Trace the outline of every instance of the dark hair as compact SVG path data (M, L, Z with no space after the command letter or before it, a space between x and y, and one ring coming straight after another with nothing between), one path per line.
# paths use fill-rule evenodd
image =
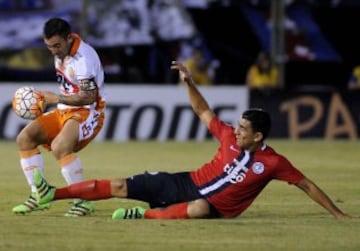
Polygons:
M60 18L51 18L45 23L43 33L45 38L48 39L56 35L58 35L63 38L66 39L71 32L71 28L68 22Z
M243 118L251 122L251 125L254 132L261 132L263 135L263 140L266 139L269 134L271 127L271 120L270 116L267 112L260 108L252 108L242 113L242 118Z

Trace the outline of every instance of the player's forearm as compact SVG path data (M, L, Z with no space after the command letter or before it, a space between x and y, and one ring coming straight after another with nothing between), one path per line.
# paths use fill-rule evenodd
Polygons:
M95 98L95 94L91 93L86 95L83 93L78 94L69 96L61 95L62 94L59 95L53 92L45 91L43 92L42 92L45 98L45 101L48 106L55 105L59 103L60 103L73 106L80 106L90 104L94 102Z
M90 104L94 102L94 101L93 97L88 96L76 95L67 96L63 95L59 94L61 95L58 95L59 98L57 103L60 103L73 106L80 106Z
M320 204L322 206L330 212L331 214L337 218L340 216L338 215L343 215L343 213L332 201L325 193L320 190L316 190L318 191L314 191L312 196L313 200Z
M303 189L308 195L311 198L316 202L323 207L335 217L338 218L343 218L341 217L345 215L344 214L332 201L317 185L310 181L307 185L306 189Z
M183 81L187 84L186 85L190 102L195 113L199 116L204 112L210 110L210 108L207 102L200 92L198 90L195 85L195 84L192 79L188 78Z

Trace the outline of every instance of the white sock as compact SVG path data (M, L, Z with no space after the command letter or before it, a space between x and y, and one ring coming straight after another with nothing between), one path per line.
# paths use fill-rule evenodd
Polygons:
M79 158L74 154L73 153L71 157L66 156L67 159L70 160L69 162L62 166L61 167L61 172L67 183L69 185L80 182L84 180L83 175L83 171L81 163Z
M43 174L44 167L44 163L43 158L41 154L36 154L28 158L20 158L20 164L24 173L25 176L28 183L31 188L31 192L35 192L36 190L36 188L33 182L33 172L35 167L39 168L41 174Z

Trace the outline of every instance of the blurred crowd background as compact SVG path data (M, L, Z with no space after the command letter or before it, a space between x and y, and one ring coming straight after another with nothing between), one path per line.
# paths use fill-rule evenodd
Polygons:
M274 63L280 71L271 73L278 83L281 78L281 85L274 85L283 88L296 88L306 86L319 86L340 89L347 88L355 67L360 64L360 38L356 31L360 22L360 0L243 0L80 0L0 0L0 82L11 81L55 81L52 58L42 42L42 30L44 22L51 17L57 16L66 19L73 25L74 31L80 34L82 38L96 48L104 65L107 83L126 84L130 83L153 84L178 84L178 78L169 68L171 60L181 60L191 68L200 85L251 85L251 67L265 56L269 56L270 64ZM276 16L279 10L283 11L280 17Z

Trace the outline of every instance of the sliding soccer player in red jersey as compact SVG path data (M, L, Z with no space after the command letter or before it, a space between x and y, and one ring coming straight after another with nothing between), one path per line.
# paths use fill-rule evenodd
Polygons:
M35 168L43 170L44 166L39 146L43 145L46 149L51 150L61 169L62 174L68 185L83 181L83 169L79 158L75 153L81 150L94 139L103 126L105 101L104 92L104 74L102 65L96 51L76 34L71 31L71 27L65 20L58 18L51 18L44 24L44 42L54 57L55 66L60 94L44 91L45 102L48 106L57 105L56 109L42 115L27 125L18 135L16 140L18 145L21 166L32 193L25 202L15 207L11 210L19 215L49 208L50 203L38 204L34 197L36 189L33 183L33 173ZM94 211L92 203L84 200L74 200L73 205L65 216L85 216Z
M254 200L272 179L284 181L296 186L302 190L312 199L324 208L336 218L341 219L352 218L352 216L343 213L317 185L306 177L287 160L284 156L280 155L264 142L270 131L271 121L268 113L260 109L249 109L242 114L235 128L221 121L210 108L207 102L198 90L192 80L187 68L177 62L173 62L171 69L179 71L181 79L186 86L192 107L194 111L216 139L220 142L220 146L215 156L208 162L195 171L170 174L165 172L140 174L127 178L122 178L107 180L90 180L62 188L56 188L48 184L39 172L35 171L34 182L37 188L37 197L40 204L46 203L55 200L78 197L89 200L107 199L112 197L127 198L149 202L150 209L146 209L139 207L129 209L119 208L112 215L113 219L143 218L150 219L220 218L230 218L240 215Z

